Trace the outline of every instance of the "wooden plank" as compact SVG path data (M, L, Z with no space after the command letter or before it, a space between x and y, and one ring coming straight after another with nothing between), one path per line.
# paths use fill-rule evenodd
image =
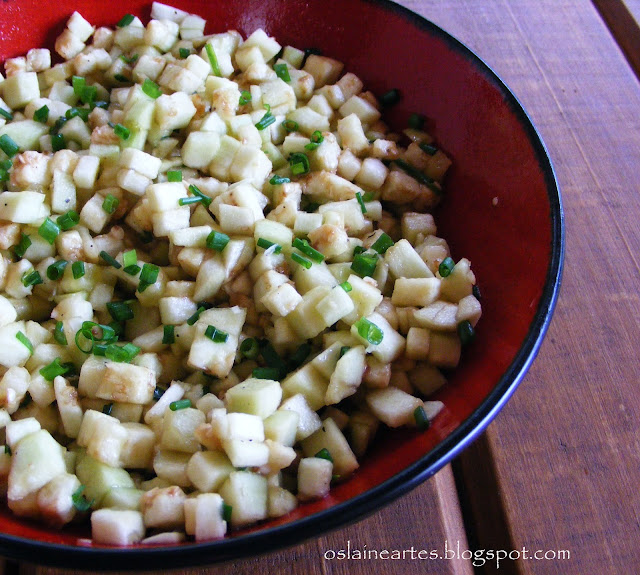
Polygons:
M609 28L616 41L624 53L626 58L638 77L640 77L640 0L593 0L594 4Z
M450 466L446 466L431 479L398 501L360 522L293 548L233 564L234 575L253 575L257 572L268 573L285 573L308 575L350 575L380 573L387 575L409 575L427 572L439 575L473 575L470 560L457 557L457 547L463 550L468 548L453 475ZM24 565L20 575L73 575L81 572L68 570L39 567L31 567ZM229 564L207 568L175 571L175 575L194 575L205 572L209 575L222 575L229 572ZM384 550L404 553L404 559L383 559L375 556ZM440 558L445 553L445 540L447 549L456 550L455 556L449 553L450 559ZM352 558L339 559L340 550ZM421 550L428 551L432 558L426 560L427 553L419 554Z
M558 308L540 355L518 392L488 430L483 458L491 458L496 477L494 488L508 521L508 540L513 550L570 551L570 560L520 560L514 565L518 573L635 573L640 563L637 545L640 540L640 499L638 489L640 418L639 370L636 343L640 338L640 299L638 295L640 235L637 219L640 209L637 168L640 164L639 89L636 79L592 5L578 0L507 1L465 0L456 3L431 0L407 3L448 30L478 52L510 85L536 122L551 153L563 191L568 233L564 282ZM476 536L482 542L493 527L475 514ZM474 500L485 497L486 491L467 484ZM465 456L467 476L474 476L474 460Z

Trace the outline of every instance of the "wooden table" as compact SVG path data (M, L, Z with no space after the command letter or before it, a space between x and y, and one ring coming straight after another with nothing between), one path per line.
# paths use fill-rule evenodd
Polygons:
M536 361L517 393L476 444L425 484L366 520L297 547L233 565L234 573L343 574L474 573L468 550L488 550L522 556L523 548L548 559L518 559L475 563L479 573L553 573L584 575L640 572L640 370L636 361L640 330L639 258L640 250L640 86L636 76L640 69L640 0L427 0L404 0L400 3L434 21L472 48L506 81L531 115L549 149L563 193L567 227L566 263L561 296L548 335ZM328 551L353 548L445 551L445 546L461 558L428 560L399 560L325 560ZM6 573L60 574L65 571L6 563ZM222 575L229 566L190 571Z

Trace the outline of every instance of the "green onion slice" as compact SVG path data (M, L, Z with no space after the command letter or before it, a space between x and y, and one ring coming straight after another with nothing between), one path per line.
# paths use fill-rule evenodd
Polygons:
M54 329L54 339L58 344L63 345L68 345L67 339L64 330L64 325L62 321L57 321L56 325Z
M268 182L272 185L278 185L282 184L289 183L291 180L287 177L280 176L276 174Z
M310 150L315 150L324 140L324 138L321 131L317 130L313 132L310 138L311 142L305 145L305 149Z
M23 233L21 236L20 241L13 249L14 254L21 259L32 244L32 242L28 236Z
M274 64L273 68L278 78L279 78L285 82L290 83L291 79L288 67L284 62L279 64Z
M71 210L66 213L58 217L56 221L61 230L66 231L72 228L79 223L79 215L75 210Z
M401 95L399 89L392 89L387 92L380 97L380 102L383 107L388 107L392 106L396 104L400 101Z
M167 180L170 182L181 182L183 178L182 175L182 171L180 170L170 170L168 171L167 172Z
M247 90L243 90L241 93L239 101L239 105L245 105L252 101L252 97L251 92Z
M294 252L291 255L291 259L302 266L307 269L310 269L312 265L311 261L305 258Z
M45 123L48 121L49 113L49 109L47 105L43 105L43 106L35 111L33 117L34 120L41 123Z
M429 429L430 423L423 406L421 405L416 408L413 413L416 424L418 429L422 431Z
M158 97L162 95L162 92L158 85L155 82L148 78L146 78L142 85L142 91L148 96L153 99L157 99Z
M201 314L201 313L205 311L205 307L204 306L200 306L192 316L187 320L187 324L191 326L195 324L198 320Z
M360 206L361 211L363 214L367 214L367 210L361 193L360 192L356 192L356 198Z
M340 358L342 358L351 348L348 346L342 346L340 350L339 357Z
M424 152L431 156L435 155L437 153L438 149L438 148L432 145L426 143L422 143L418 145Z
M394 245L393 241L389 235L383 232L374 243L371 247L372 249L380 254L384 254L388 249L390 247Z
M128 26L134 21L135 17L131 14L125 14L122 18L116 25L118 28L122 28Z
M112 126L113 129L115 134L122 140L127 140L130 136L130 130L126 127L119 123Z
M315 249L309 244L307 240L299 238L295 238L291 245L299 250L313 261L317 263L323 262L325 258L324 254Z
M323 448L315 454L314 457L324 459L333 463L333 459L328 449L327 448Z
M39 373L48 381L52 381L58 376L66 374L71 369L70 365L66 364L61 364L61 360L59 357L55 359L48 365L39 370Z
M259 352L259 346L257 340L254 338L247 338L242 341L239 347L239 351L245 358L250 359L254 359L258 356Z
M179 48L179 55L180 59L186 59L191 53L191 51L187 48Z
M139 279L138 292L142 293L144 291L151 285L155 284L158 278L160 269L157 265L145 263L143 264Z
M93 504L94 500L89 501L83 493L85 486L80 484L80 487L73 493L71 497L73 506L77 511L81 512L85 512L89 510Z
M441 277L448 277L453 271L455 267L455 261L450 257L446 257L439 265L438 271Z
M163 336L162 343L166 345L170 345L175 343L175 332L174 334L175 326L173 325L165 325L163 328Z
M113 343L106 346L105 356L112 361L122 363L128 363L136 357L141 352L140 348L131 343L126 343L123 347Z
M106 415L111 415L114 403L112 402L105 404L102 409L102 413L103 413Z
M189 408L193 405L190 399L182 399L170 403L169 407L171 411L177 411L182 409Z
M343 282L344 283L339 284L342 289L344 289L345 292L349 292L353 289L351 284L347 281Z
M226 247L230 240L229 236L223 233L213 230L208 236L206 240L206 246L211 249L220 252Z
M33 354L34 349L32 343L22 331L18 331L16 334L16 339L26 347L30 354Z
M379 345L383 341L384 333L377 325L365 318L361 318L353 325L355 325L359 335L368 342L373 345Z
M109 193L105 198L102 205L102 209L108 214L113 214L116 210L120 202L120 200L116 197Z
M215 343L226 343L229 337L229 334L211 325L208 325L205 331L204 335Z
M116 322L120 322L132 319L134 318L134 312L132 307L130 303L125 301L120 301L118 302L108 302L106 305L107 310L111 316Z
M470 345L475 338L475 331L472 325L469 320L465 320L457 324L457 332L462 346Z
M209 61L213 74L218 77L222 76L217 58L213 46L209 43L205 44L205 48Z
M441 195L442 191L435 181L410 164L403 160L399 159L393 161L397 166L420 183L426 186L436 194Z
M0 115L8 121L12 121L13 120L13 116L10 111L0 107Z
M416 130L421 130L424 128L424 124L426 119L423 115L417 113L413 113L409 118L408 123L409 127Z
M223 502L221 512L223 520L227 522L228 524L231 520L233 507Z
M266 238L259 238L256 244L257 246L262 248L266 250L273 248L271 252L277 254L281 253L282 249L280 245L265 239Z
M303 364L311 352L312 348L309 343L302 343L290 358L289 362L291 369L295 369Z
M180 198L177 203L181 206L183 206L202 202L202 198L197 196L190 196L188 197Z
M12 138L7 134L3 134L0 138L0 149L10 158L17 154L20 148Z
M257 129L261 131L265 129L276 121L276 118L271 113L269 109L265 114L255 125Z
M280 378L280 369L273 367L257 367L252 372L252 377L259 379L268 379L278 381Z
M64 135L60 133L51 136L51 141L52 151L56 152L66 148L66 141Z
M24 287L29 287L41 284L44 282L39 272L35 270L30 272L23 275L22 280Z
M363 252L355 255L350 268L358 275L362 277L372 276L375 272L377 264L377 257L364 254Z
M282 125L287 132L294 132L299 130L299 124L296 122L292 120L286 119L282 124Z
M201 198L202 203L208 208L211 203L213 199L206 195L196 186L192 184L188 189L194 196Z
M132 266L137 264L137 254L135 249L133 249L123 253L123 265L125 268L129 266Z
M78 279L82 278L85 274L85 263L82 261L77 261L72 263L72 274L74 279Z
M291 170L294 175L303 175L309 173L310 167L309 159L306 154L298 152L291 154L289 158L289 162Z
M117 260L105 251L101 251L98 256L105 261L108 264L116 269L120 269L122 266Z

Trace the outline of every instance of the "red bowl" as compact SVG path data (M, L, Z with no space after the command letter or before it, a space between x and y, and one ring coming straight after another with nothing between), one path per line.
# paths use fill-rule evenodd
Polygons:
M393 3L383 0L256 0L208 3L202 0L180 0L171 4L207 18L207 33L237 29L245 37L261 26L280 42L303 48L313 47L340 60L377 95L398 87L403 97L389 117L392 127L404 127L411 112L425 113L434 137L453 160L446 184L446 197L436 215L439 233L449 241L454 258L463 256L470 258L482 292L483 315L474 344L465 353L460 367L451 375L449 384L436 395L447 407L427 433L383 432L353 478L333 489L327 499L303 505L288 516L236 533L221 541L165 547L109 548L88 543L86 529L56 531L17 518L0 510L0 555L53 565L90 569L152 569L212 563L252 555L290 545L361 518L428 479L480 434L513 393L537 353L551 317L559 289L564 249L563 215L559 190L547 151L522 106L496 74L464 45L430 22ZM146 23L150 13L150 0L111 0L108 4L87 0L43 4L32 0L11 0L0 3L0 59L24 54L30 47L51 46L73 10L77 10L95 25L113 25L125 12L139 15Z

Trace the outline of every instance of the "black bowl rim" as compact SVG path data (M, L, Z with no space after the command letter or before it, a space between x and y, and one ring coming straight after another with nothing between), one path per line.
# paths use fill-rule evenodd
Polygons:
M367 0L399 14L412 24L438 37L465 58L473 62L488 81L497 88L526 131L545 179L550 206L551 234L551 253L544 288L532 323L523 344L511 364L491 392L474 412L433 449L419 460L376 487L330 508L292 522L239 536L210 542L185 545L142 548L108 548L78 547L37 541L0 533L0 552L3 556L51 566L97 570L144 570L205 565L252 557L295 545L320 534L344 527L367 516L413 489L429 478L471 444L486 428L514 393L537 355L551 320L560 290L565 248L565 225L560 189L548 151L533 122L518 99L495 71L466 45L437 25L418 14L390 0Z

